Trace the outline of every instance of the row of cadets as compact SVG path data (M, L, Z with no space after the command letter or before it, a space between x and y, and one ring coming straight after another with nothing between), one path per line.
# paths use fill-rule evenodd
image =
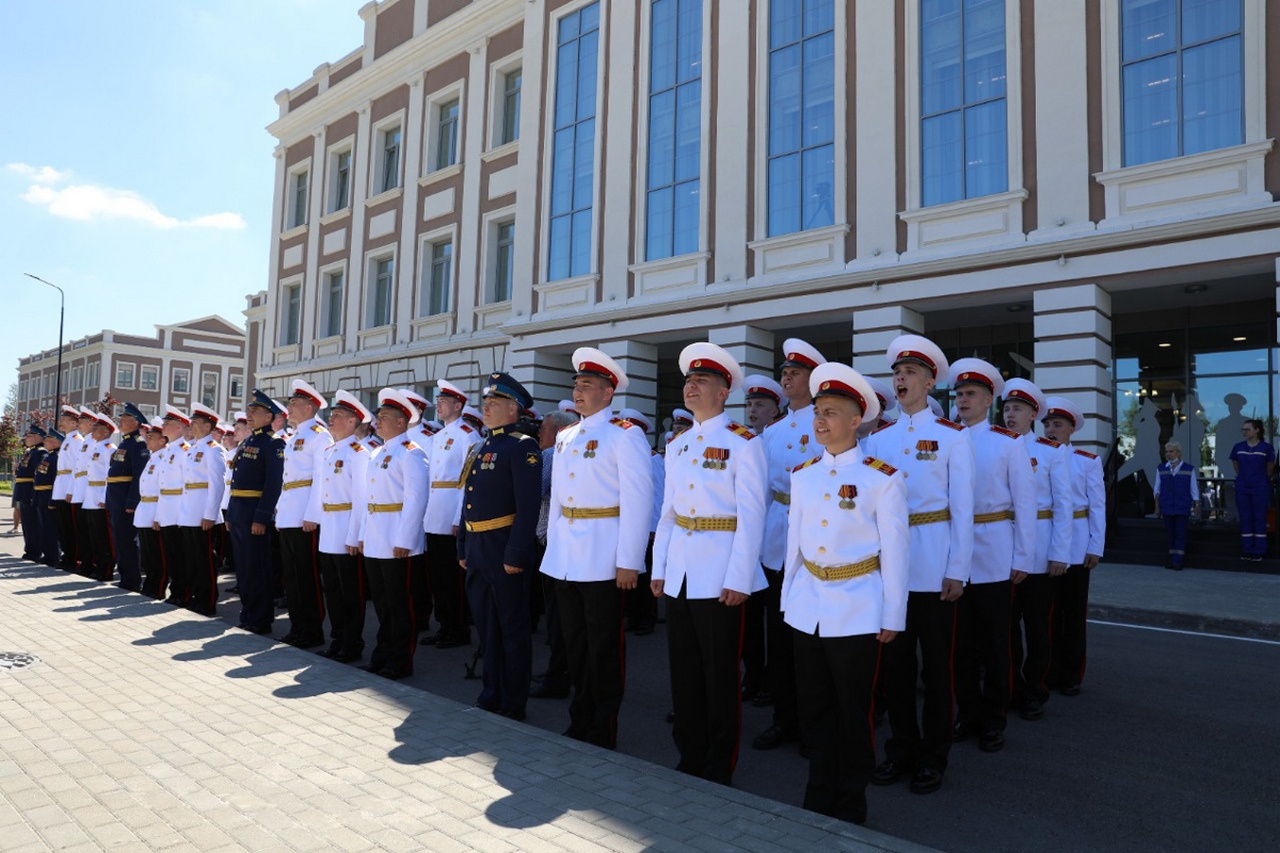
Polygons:
M537 565L536 529L540 508L542 457L535 438L513 430L522 410L532 406L532 397L521 384L505 373L492 373L482 393L485 437L464 462L462 511L457 544L459 561L466 571L466 591L483 651L483 685L476 706L521 721L525 716L532 667L530 587Z
M133 403L125 403L119 416L120 438L108 464L105 504L110 525L112 545L122 588L138 592L142 586L136 530L132 518L138 502L138 477L145 467L149 455L140 431L141 425L147 422L146 416Z
M743 372L735 360L720 347L702 341L685 347L678 360L685 379L683 398L696 421L667 445L663 507L655 540L651 587L655 596L666 595L669 664L674 712L673 737L680 755L679 771L730 785L740 741L740 658L745 604L750 594L767 587L760 560L768 480L764 449L747 427L730 421L724 410L729 393L742 386Z
M96 414L86 406L80 406L77 422L77 438L73 441L71 454L72 484L71 502L75 521L77 563L74 567L75 571L89 577L96 576L87 518L84 514L84 496L88 486L88 464L91 454L90 450L95 443L92 434L96 421Z
M317 468L323 463L324 452L334 443L327 427L317 414L328 406L321 394L303 379L293 379L287 405L288 421L295 429L284 445L281 494L276 507L275 524L280 545L281 571L290 622L289 631L279 640L304 649L323 645L325 612L317 554L317 524L304 518L311 496Z
M896 337L886 354L901 415L896 422L871 434L864 442L866 453L902 470L907 492L910 564L907 621L901 636L885 650L883 671L891 736L885 744L886 758L873 772L873 783L887 786L906 776L914 793L930 793L940 788L947 766L953 729L952 660L957 602L969 577L973 550L974 467L972 446L960 426L932 413L929 392L949 377L948 361L935 343L915 334ZM924 680L923 711L917 711L917 678Z
M167 403L161 430L167 442L160 454L157 477L158 483L158 501L154 512L153 529L159 533L161 552L164 563L163 574L168 583L169 594L166 601L175 606L186 607L191 599L193 575L186 553L186 542L181 525L183 498L186 479L186 457L191 445L187 438L191 420L187 414ZM155 592L159 596L165 595L165 585L161 582Z
M457 545L458 528L463 494L460 484L469 450L481 440L479 429L463 417L468 401L467 394L450 381L442 379L436 382L435 412L440 424L427 447L430 487L423 519L427 567L439 631L422 639L422 643L444 649L470 644L471 639L468 625L464 574L459 564Z
M59 463L54 484L53 494L57 507L58 535L60 547L59 569L74 570L78 561L75 522L75 510L71 501L74 488L74 460L84 440L78 429L79 411L76 407L64 404L60 409L56 427L64 436L59 453Z
M60 501L55 497L55 482L60 475L58 461L64 434L56 428L49 428L43 437L42 446L45 455L35 468L33 479L33 495L39 515L40 562L51 567L58 567L61 558L58 519Z
M750 596L746 606L742 658L743 672L742 700L761 706L772 704L773 700L768 683L766 651L766 602L771 596L771 590L767 588ZM746 424L759 437L767 428L782 419L786 413L783 403L786 398L780 385L768 376L755 374L744 377L743 384ZM771 498L766 497L766 515Z
M434 600L424 536L424 553L421 559L414 561L411 567L410 586L415 618L415 634L414 642L418 642L417 636L429 630L434 606ZM430 454L434 433L425 419L426 412L431 405L427 398L410 388L395 389L408 400L419 413L418 421L409 425L406 436L420 448L428 462L428 478L430 481Z
M1011 688L1011 660L1010 643L1013 585L1022 583L1033 566L1036 548L1036 496L1029 450L1016 431L988 422L994 399L1004 394L1004 381L996 367L980 358L962 358L951 364L951 379L959 418L972 445L975 470L982 473L974 479L973 549L968 586L959 602L954 671L958 709L953 741L978 733L980 749L993 753L1003 748Z
M96 580L112 582L115 566L115 556L111 541L111 531L106 504L108 480L108 473L116 447L112 439L118 428L115 422L104 413L96 413L88 451L89 457L86 467L87 484L84 494L84 509Z
M625 393L630 381L616 361L596 348L582 347L573 352L574 379L573 402L582 419L560 431L555 440L546 553L540 571L555 579L556 600L574 694L566 736L610 749L616 748L617 720L625 685L624 599L635 592L639 575L644 571L653 506L650 450L642 429L627 419L612 416L611 405L615 393Z
M41 531L41 519L34 496L34 479L35 469L44 458L43 438L46 432L37 424L33 422L23 436L23 452L14 468L13 506L16 510L15 524L20 520L24 539L23 560L40 561L42 556Z
M657 622L656 599L648 592L651 578L653 544L661 509L665 471L665 458L652 448L648 448L652 489L652 502L644 570L637 579L637 589L644 591L639 594L628 595L626 599L626 629L639 636L651 634ZM632 408L623 408L617 415L643 430L646 437L653 432L653 422L639 410Z
M1034 424L1047 410L1045 394L1029 380L1015 378L1005 381L1002 408L1006 427L1020 435L1027 448L1032 468L1036 500L1035 554L1023 580L1015 586L1011 619L1011 657L1013 684L1010 706L1020 709L1022 719L1037 720L1043 716L1043 705L1049 698L1047 679L1050 665L1051 643L1050 622L1056 579L1065 573L1070 557L1072 519L1070 453L1057 441L1035 435Z
M365 513L357 509L365 500L365 485L372 452L354 436L358 425L372 423L372 413L352 394L339 389L329 410L329 429L333 444L324 451L318 465L305 520L319 526L318 546L322 583L330 625L330 644L320 655L342 662L353 662L362 658L364 646L365 603L362 564L358 551L360 540L360 523Z
M179 501L178 523L183 541L184 574L188 582L186 607L207 617L216 615L218 562L215 557L214 528L222 522L222 506L225 483L226 458L216 430L220 417L209 408L197 403L192 406L189 429L191 438L183 460L183 492Z
M1058 582L1054 600L1052 634L1054 641L1048 682L1066 696L1078 695L1086 664L1086 631L1088 592L1090 573L1100 560L1104 550L1106 517L1105 490L1101 461L1096 454L1071 446L1071 436L1085 425L1083 412L1073 401L1062 397L1048 397L1043 421L1046 436L1065 445L1070 451L1072 495L1072 543L1068 568Z
M134 522L139 541L140 564L143 576L141 591L143 595L156 599L162 598L168 582L167 569L158 528L154 526L160 495L160 473L163 461L167 458L168 439L164 432L164 421L156 416L148 425L145 435L145 439L149 453L148 462L138 480L139 502L134 514Z
M791 499L785 546L785 576L781 599L788 630L793 630L799 722L810 765L803 807L861 825L868 815L865 790L875 768L875 736L871 720L875 683L882 655L907 622L909 567L908 518L906 476L891 465L867 455L857 438L862 421L876 422L881 406L870 384L853 367L828 362L813 369L808 383L814 399L813 434L822 454L798 466L790 475L788 489Z
M269 634L274 618L273 576L270 531L283 480L284 441L274 435L272 423L284 410L260 389L254 389L253 398L245 410L252 433L240 444L233 461L234 470L227 516L241 605L238 627L259 634Z
M377 430L384 443L370 459L360 521L359 545L380 626L367 670L394 680L412 675L417 632L411 584L415 563L422 568L424 540L421 521L426 505L429 481L425 452L405 434L421 413L398 389L384 388L378 393Z
M784 359L780 367L780 384L788 404L788 414L764 432L762 442L768 468L767 505L761 559L768 585L764 605L767 633L766 655L769 687L774 709L772 724L753 741L753 749L771 749L800 737L796 706L796 679L791 634L784 626L780 604L791 492L790 474L793 469L821 455L822 450L813 436L813 398L809 389L812 370L828 361L815 347L798 338L789 338L783 344Z

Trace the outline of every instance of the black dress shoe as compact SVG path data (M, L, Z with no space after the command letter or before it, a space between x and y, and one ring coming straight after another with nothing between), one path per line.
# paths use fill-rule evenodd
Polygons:
M975 732L973 725L964 721L956 721L953 727L952 742L959 742L967 739L972 736Z
M301 637L294 640L292 644L296 647L302 649L311 649L324 644L324 637Z
M413 674L410 671L400 670L390 667L384 667L376 673L380 676L392 680L399 680Z
M438 632L421 637L418 643L423 646L432 646L437 644L444 636L443 632Z
M291 645L296 644L297 636L291 632L289 632L282 636L274 638L279 642Z
M1060 685L1059 690L1061 695L1070 697L1073 696L1078 696L1081 692L1081 688L1079 684Z
M979 747L982 751L992 753L1000 751L1004 748L1005 743L1003 735L999 730L992 729L982 733L979 742Z
M332 659L336 657L340 654L340 648L331 645L329 648L323 649L317 652L318 655L325 658Z
M943 779L943 771L930 767L922 767L914 775L909 787L911 792L919 794L926 794L935 792L941 787Z
M254 634L261 635L269 635L271 632L271 626L259 626L239 625L240 628Z
M560 684L553 681L547 680L529 692L529 698L534 699L560 699L567 698L569 694L569 686Z
M799 740L799 732L793 729L789 729L778 725L772 725L753 740L752 747L757 750L768 750L773 749L785 743Z
M445 649L471 645L471 639L469 633L464 635L460 634L444 636L436 641L434 645L439 649Z
M1024 720L1033 721L1041 719L1043 715L1043 705L1039 700L1027 698L1022 704L1021 711L1021 716Z
M891 760L886 760L875 768L871 780L873 784L884 786L892 784L912 773L912 769L904 764Z
M350 663L358 661L362 658L362 651L349 650L340 652L331 656L331 659L340 663Z

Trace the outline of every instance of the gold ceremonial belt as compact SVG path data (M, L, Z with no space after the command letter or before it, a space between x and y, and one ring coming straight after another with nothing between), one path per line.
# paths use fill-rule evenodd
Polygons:
M863 576L879 570L880 562L877 554L856 563L826 567L817 565L801 555L804 565L813 576L823 581L840 581Z
M349 503L341 503L331 504L327 503L321 505L324 512L334 512L351 511L353 504L348 502Z
M1014 520L1014 512L1010 510L992 512L973 515L973 524L985 524L1008 520L1010 521Z
M571 519L587 519L614 518L620 516L620 507L586 508L562 507L561 512L562 516Z
M513 525L516 517L514 514L481 521L465 521L465 527L468 532L484 532L502 529Z
M56 469L56 474L60 476L73 473L73 469Z
M52 491L54 485L51 484L47 485L38 485L34 486L34 491Z
M191 482L183 484L186 490L195 490L206 489L210 486L208 482L200 482L190 483Z
M1072 515L1073 519L1077 519L1088 518L1090 514L1088 507L1083 509L1075 510Z
M260 498L263 494L262 490L232 489L230 493L231 497L236 498ZM164 493L162 489L162 494Z
M773 500L780 504L789 506L791 503L791 497L789 493L774 491L773 494Z
M949 507L941 510L916 513L910 514L908 518L909 526L917 526L942 522L951 521L951 515Z
M284 491L292 489L311 486L313 482L312 480L303 480L299 481L295 481L284 483L282 487Z
M103 487L107 485L107 481L91 481L87 484L91 487Z
M676 525L682 528L693 531L718 531L733 532L737 530L737 517L699 517L693 518L676 515Z
M34 478L15 478L14 482L17 484L30 483L34 483Z
M1037 515L1037 519L1042 520L1052 520L1054 516L1054 512L1050 509L1045 510L1038 510Z
M158 502L158 496L140 496L140 503L153 503Z
M169 496L179 496L183 494L183 489L160 489L160 495Z
M87 476L87 471L78 471L80 472L75 472L74 476L78 478L78 477L82 477Z
M403 503L367 503L367 511L372 513L395 512L403 510Z
M445 481L432 481L430 485L432 489L460 488L461 484L461 481Z
M131 482L134 478L131 476L111 476L107 478L107 483L112 483Z

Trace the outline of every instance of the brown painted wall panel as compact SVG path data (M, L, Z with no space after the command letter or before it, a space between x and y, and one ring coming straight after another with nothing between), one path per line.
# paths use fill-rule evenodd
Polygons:
M488 56L493 59L500 59L520 50L523 44L523 23L519 23L490 37L488 48Z
M428 27L436 25L449 16L461 10L470 4L471 0L431 0L428 11Z
M853 259L856 255L857 220L856 211L858 186L856 177L858 163L856 153L856 94L858 81L853 47L856 43L856 18L855 9L851 7L847 10L845 70L846 88L846 205L845 218L850 227L845 237L845 259Z
M456 55L445 61L427 70L425 77L426 92L431 93L456 82L467 78L469 70L469 55L465 52Z
M1267 30L1265 39L1266 47L1265 84L1267 87L1266 105L1267 122L1266 137L1273 139L1280 137L1280 0L1269 0L1266 7ZM1273 147L1267 156L1265 162L1265 189L1275 197L1280 197L1280 151Z
M307 232L280 243L278 278L288 275L294 275L299 273L305 269L305 248L308 236ZM287 268L284 265L284 261L286 250L294 246L303 246L303 251L304 261L296 266Z
M1088 143L1089 191L1089 203L1090 219L1096 223L1105 217L1105 189L1091 176L1103 170L1103 150L1101 100L1102 86L1102 48L1101 15L1098 2L1086 3L1086 66Z
M286 169L290 168L312 155L313 151L313 144L309 136L304 140L299 142L287 148L285 155L285 163Z
M375 60L411 38L413 33L413 17L415 0L401 0L383 8L376 15L374 43L374 54Z
M900 142L897 148L896 166L897 182L897 210L902 211L907 209L906 198L906 152L902 143L906 138L905 92L906 69L905 65L907 52L905 28L905 9L904 0L896 0L895 25L894 41L897 47L895 54L894 69L894 85L897 108L895 117L896 137ZM896 223L897 239L897 252L901 254L907 250L907 227L905 222L898 218Z
M289 100L288 109L292 111L316 97L319 91L318 84L309 87Z
M331 69L329 79L329 84L330 88L359 71L362 67L363 57L358 55L354 59L337 69Z
M1022 113L1022 162L1023 186L1028 192L1028 197L1023 203L1023 231L1028 234L1038 228L1036 153L1036 102L1035 49L1035 25L1034 14L1035 0L1021 0L1021 42L1022 52L1021 63ZM1017 128L1010 132L1018 132Z
M401 85L373 100L371 107L371 120L375 123L399 110L407 109L409 98L409 86Z
M454 194L454 209L445 215L430 220L417 222L415 229L415 234L420 234L440 228L459 221L461 203L463 191L463 173L459 172L448 177L433 181L420 187L419 198L419 209L409 214L417 217L421 216L421 203L426 197L452 189Z
M122 345L159 348L159 340L154 337L145 337L116 334L113 340L118 344Z
M326 126L326 140L331 143L356 134L358 125L358 115L353 112L331 123Z

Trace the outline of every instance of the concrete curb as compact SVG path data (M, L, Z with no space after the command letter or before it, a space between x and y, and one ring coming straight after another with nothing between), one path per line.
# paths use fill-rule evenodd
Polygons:
M1101 604L1091 604L1088 611L1090 619L1206 633L1221 634L1236 637L1280 641L1280 624L1205 615L1200 614Z

